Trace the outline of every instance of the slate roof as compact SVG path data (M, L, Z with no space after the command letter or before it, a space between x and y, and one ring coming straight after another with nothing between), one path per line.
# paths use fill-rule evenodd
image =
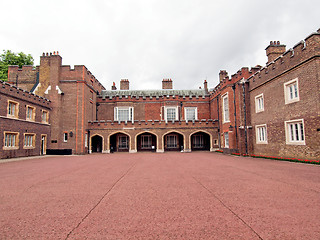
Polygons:
M103 99L107 98L111 98L116 96L120 96L124 97L128 96L135 97L154 97L171 96L196 97L200 97L209 96L209 95L204 89L192 90L179 90L166 89L162 90L104 90L101 92L99 97L102 97Z

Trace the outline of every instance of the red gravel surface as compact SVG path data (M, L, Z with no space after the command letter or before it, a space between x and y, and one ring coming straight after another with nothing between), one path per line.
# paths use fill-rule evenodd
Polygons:
M5 163L0 164L0 239L291 239L320 239L320 166L313 165L258 159L238 157L206 152L193 153L179 153L95 154L83 156L45 157Z

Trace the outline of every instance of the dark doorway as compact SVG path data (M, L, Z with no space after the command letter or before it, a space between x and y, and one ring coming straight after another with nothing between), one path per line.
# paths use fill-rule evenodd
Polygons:
M91 148L92 152L102 152L102 137L97 135L96 135L92 137L91 142Z
M202 132L196 132L198 133L194 133L191 137L191 150L194 151L209 151L210 149L210 135L206 133Z
M137 151L156 151L157 143L156 139L156 135L149 133L143 133L137 136Z
M175 132L173 132L164 136L164 145L165 143L164 150L167 151L182 151L183 149L183 135L180 134Z
M129 136L125 134L121 133L118 133L111 136L110 137L110 152L129 152L129 144L130 146Z

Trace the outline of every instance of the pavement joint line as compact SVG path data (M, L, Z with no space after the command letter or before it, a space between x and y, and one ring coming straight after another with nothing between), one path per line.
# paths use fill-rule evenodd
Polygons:
M98 206L102 201L114 188L133 168L136 164L137 163L135 163L131 165L127 171L114 182L114 183L107 191L99 200L89 211L81 220L77 225L77 226L72 229L67 235L65 239L66 240L70 237L70 236L84 221Z
M236 213L229 207L218 197L209 189L199 181L199 180L192 176L193 179L207 191L216 199L227 209L234 215L250 229L255 233L260 240L264 240L263 239L251 226L247 223Z

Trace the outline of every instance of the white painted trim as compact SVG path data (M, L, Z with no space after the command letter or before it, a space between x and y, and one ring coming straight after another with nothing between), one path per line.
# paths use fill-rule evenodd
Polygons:
M296 78L292 80L284 83L284 90L285 104L288 104L293 103L299 101L300 101L299 87L298 78ZM297 97L292 99L289 99L288 85L289 86L293 84L296 83L297 85Z
M305 141L306 139L305 128L304 119L296 119L292 120L289 120L284 122L285 127L285 131L286 143L288 145L306 145ZM304 140L302 141L291 141L290 138L290 133L288 128L290 123L302 123L303 125Z

